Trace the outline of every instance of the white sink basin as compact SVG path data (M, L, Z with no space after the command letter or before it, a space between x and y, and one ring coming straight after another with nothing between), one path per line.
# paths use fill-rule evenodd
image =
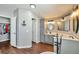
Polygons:
M62 39L72 40L79 41L79 39L78 39L73 36L72 37L68 36L63 36Z

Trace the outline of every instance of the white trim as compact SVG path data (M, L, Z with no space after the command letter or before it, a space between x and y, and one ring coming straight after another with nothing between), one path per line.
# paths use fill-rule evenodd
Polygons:
M40 40L36 40L35 42L33 39L33 42L38 43L40 43Z
M4 40L0 40L0 42L2 42L10 40L11 39L2 39Z
M37 43L41 42L37 40L36 43Z
M18 46L15 48L31 48L32 46L33 45L30 45L26 46Z
M16 47L16 45L9 44L13 47Z
M1 15L0 16L1 17L5 17L9 18L13 17L13 16Z

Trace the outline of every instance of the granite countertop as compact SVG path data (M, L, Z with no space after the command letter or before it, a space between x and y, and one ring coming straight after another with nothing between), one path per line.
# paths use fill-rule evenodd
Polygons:
M49 33L45 33L45 35L51 35L55 36L54 39L55 37L56 39L56 34L58 33L59 38L61 35L63 40L68 40L79 41L79 36L78 38L79 35L69 33L63 32L53 32L51 34Z

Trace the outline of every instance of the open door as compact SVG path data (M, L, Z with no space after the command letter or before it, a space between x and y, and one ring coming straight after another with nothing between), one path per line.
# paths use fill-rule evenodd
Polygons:
M16 17L12 17L14 18L11 18L10 22L11 24L11 26L10 35L11 33L10 38L10 42L11 46L17 47L16 46Z
M38 43L40 42L40 20L36 18L33 18L32 21L32 41Z

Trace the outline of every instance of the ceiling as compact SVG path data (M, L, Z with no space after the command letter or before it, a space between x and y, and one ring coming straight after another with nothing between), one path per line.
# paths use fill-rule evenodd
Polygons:
M29 7L29 4L0 4L0 15L13 16L13 11L17 8L25 8L30 10L34 13L39 17L46 17L50 18L55 17L59 17L63 15L72 10L73 6L72 4L36 4L36 8L33 9Z

